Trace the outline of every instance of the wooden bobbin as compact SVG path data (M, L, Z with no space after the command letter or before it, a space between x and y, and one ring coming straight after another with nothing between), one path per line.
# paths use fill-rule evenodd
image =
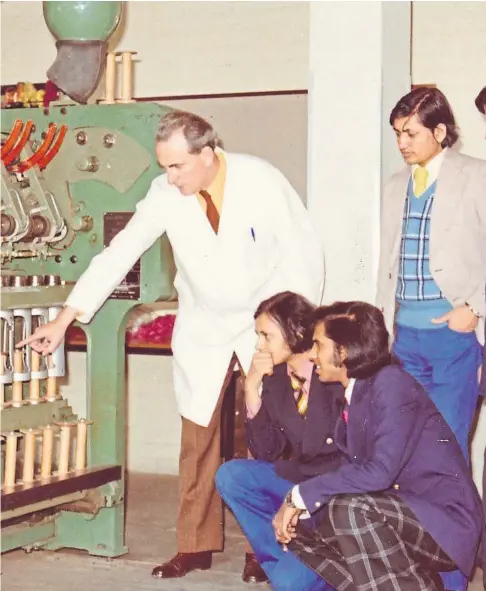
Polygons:
M53 402L57 400L59 396L58 393L58 378L55 376L48 376L46 384L47 384L45 400L49 402ZM53 368L54 363L51 354L47 358L47 364L49 369Z
M58 468L57 472L59 476L65 476L69 471L70 456L71 434L72 427L74 427L76 423L59 422L55 424L60 428L60 446Z
M116 100L117 103L132 103L137 102L132 97L132 77L133 67L132 56L138 53L134 51L124 51L122 52L117 52L115 56L121 56L122 74L122 83L121 98Z
M39 430L30 428L25 430L21 430L21 432L24 436L24 454L23 461L22 484L31 484L34 480L34 472L36 440Z
M7 356L4 352L0 353L0 375L4 375L5 373L5 365L7 360ZM0 408L4 408L5 406L5 384L1 383L0 384Z
M4 466L4 455L2 454L0 454L0 482L4 483L3 482ZM0 441L5 441L6 439L5 435L1 434L0 435Z
M58 392L57 377L52 376L48 376L47 381L47 385L46 400L49 402L54 402L58 397Z
M31 378L29 386L29 397L28 402L31 404L38 404L40 400L40 380L37 378ZM41 355L32 349L31 354L31 372L38 372L40 369Z
M17 443L17 439L23 435L17 432L10 432L3 435L6 439L5 461L4 474L4 488L10 488L15 485L16 465Z
M12 406L17 408L23 406L23 382L18 380L14 379L12 385ZM14 352L14 373L22 373L24 365L23 358L23 351L17 348Z
M105 98L99 102L102 104L115 104L115 87L116 65L115 52L108 52L106 59L105 82Z
M48 425L42 428L42 443L41 464L40 475L41 479L46 479L52 476L52 462L54 442L54 434L57 429L53 425Z
M86 468L87 436L87 429L88 425L93 424L93 421L89 421L84 419L80 419L77 424L77 437L76 442L75 465L75 470L81 470Z

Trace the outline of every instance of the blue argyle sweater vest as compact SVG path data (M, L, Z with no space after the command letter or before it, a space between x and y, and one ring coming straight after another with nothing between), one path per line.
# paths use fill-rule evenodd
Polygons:
M412 177L408 184L403 216L396 297L398 305L397 324L419 328L437 329L437 325L431 324L431 319L442 315L451 309L451 305L446 299L431 274L429 262L429 249L431 214L437 185L437 180L428 187L423 194L417 197L414 194Z

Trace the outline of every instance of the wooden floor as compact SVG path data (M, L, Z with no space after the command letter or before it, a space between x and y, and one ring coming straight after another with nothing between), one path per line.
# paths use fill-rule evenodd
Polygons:
M193 573L181 579L164 581L152 578L150 574L152 567L171 557L176 550L175 529L175 519L177 504L177 479L171 476L130 475L127 499L127 542L130 550L128 555L113 560L92 557L83 552L71 551L53 552L39 551L28 554L20 549L2 556L2 591L211 591L247 591L256 587L245 585L241 580L245 540L230 514L227 519L225 552L214 556L212 570ZM479 570L468 591L484 591L481 581L481 574ZM269 589L265 584L257 587L262 590Z

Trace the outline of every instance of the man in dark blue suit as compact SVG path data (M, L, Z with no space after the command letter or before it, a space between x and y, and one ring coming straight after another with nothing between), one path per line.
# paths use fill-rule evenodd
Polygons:
M419 383L390 359L389 340L382 313L375 307L362 302L340 302L318 309L314 316L314 359L320 380L324 382L340 382L345 388L346 407L336 426L335 441L347 459L333 473L321 475L294 486L274 520L276 538L338 590L432 591L445 589L438 572L458 569L468 576L472 573L483 529L483 520L481 500L469 474L469 469L452 431Z
M333 591L330 586L278 543L273 532L272 520L293 484L337 468L343 456L334 443L334 427L341 413L344 399L344 390L341 384L325 384L319 380L310 357L312 335L307 320L315 308L304 298L296 293L282 292L262 302L256 312L257 349L245 384L245 398L247 413L245 425L248 446L255 460L233 460L221 466L216 474L216 485L222 497L237 518L258 560L268 576L274 591Z

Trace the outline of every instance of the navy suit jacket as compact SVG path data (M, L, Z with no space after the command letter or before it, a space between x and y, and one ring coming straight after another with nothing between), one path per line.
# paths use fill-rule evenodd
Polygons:
M319 508L327 503L332 495L378 492L397 495L410 507L425 528L465 575L471 575L483 528L483 517L481 500L470 475L469 468L451 430L431 400L417 381L396 364L382 369L369 379L356 381L350 402L347 425L342 418L337 421L335 441L348 459L332 474L319 476L300 484L300 492L308 509L318 520Z
M287 371L287 363L275 366L273 375L263 377L262 405L255 418L246 420L245 429L247 444L254 458L274 463L278 475L292 482L296 483L337 468L343 456L334 442L334 433L337 420L341 414L344 400L344 389L341 384L325 384L320 382L314 370L311 380L309 395L309 405L304 418L299 414L296 407L294 394Z

